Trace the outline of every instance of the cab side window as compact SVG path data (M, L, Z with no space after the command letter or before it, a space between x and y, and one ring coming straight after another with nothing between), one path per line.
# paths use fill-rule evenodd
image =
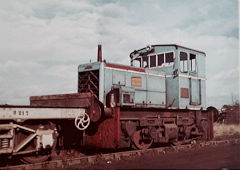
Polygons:
M190 71L193 72L197 72L197 68L196 59L196 55L192 54L190 54Z
M174 56L173 52L168 52L170 53L165 53L165 57L166 59L165 63L166 65L170 65L174 63Z
M188 70L188 57L187 53L183 52L180 52L180 71L183 72L187 72Z
M141 68L141 58L136 58L138 59L133 60L133 66Z
M156 55L151 55L150 58L150 67L156 67Z
M164 54L159 54L157 55L158 59L158 66L162 66L164 63Z
M175 58L174 57L174 52L162 52L164 53L150 54L145 54L134 59L131 64L136 67L145 68L150 68L163 67L167 66L166 67L174 65Z
M144 68L148 68L148 64L149 66L148 61L148 56L143 56L142 59L143 61L143 65L142 63L143 67Z

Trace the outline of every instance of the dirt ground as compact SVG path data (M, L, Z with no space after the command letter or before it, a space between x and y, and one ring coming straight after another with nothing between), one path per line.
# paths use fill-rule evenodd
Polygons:
M221 169L225 168L232 169L240 169L240 144L224 144L216 146L198 147L184 151L178 152L171 152L164 154L155 154L153 153L149 154L145 154L139 157L131 158L131 157L123 159L119 161L112 161L100 160L91 165L84 168L91 169ZM220 139L236 138L240 138L240 126L233 125L224 125L216 124L214 127L215 135L215 139L222 140ZM81 167L77 166L73 166L69 169L81 169Z
M196 150L183 151L178 153L174 153L158 154L157 155L151 154L145 154L139 157L132 159L131 158L123 160L117 161L106 161L100 160L91 166L86 169L220 169L224 168L235 169L240 169L240 144L233 145L227 144L229 145L224 145L207 147L199 148ZM79 169L79 166L73 166L75 167L70 167L70 169Z

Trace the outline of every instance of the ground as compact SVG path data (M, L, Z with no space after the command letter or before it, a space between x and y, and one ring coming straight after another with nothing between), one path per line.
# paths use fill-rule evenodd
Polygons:
M177 153L155 154L145 154L139 157L132 159L131 158L118 161L112 161L100 160L96 162L92 165L86 168L89 169L220 169L224 168L235 169L240 169L240 144L224 144L224 145L204 147L200 148L193 149L186 151L182 151ZM69 169L80 169L80 166L73 166Z
M240 144L223 144L215 146L214 145L202 147L197 146L192 148L185 151L175 152L167 152L164 154L150 153L152 154L143 154L142 156L131 158L133 157L126 158L119 161L105 160L100 159L92 165L86 165L85 169L221 169L225 168L232 169L240 169ZM240 138L240 126L232 125L223 125L217 124L214 126L215 136L215 140L221 140L233 138ZM71 166L70 169L81 169L81 166Z

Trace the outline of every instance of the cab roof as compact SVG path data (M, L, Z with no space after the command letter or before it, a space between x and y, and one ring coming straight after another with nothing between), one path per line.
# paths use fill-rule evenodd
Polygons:
M164 46L175 46L176 49L181 48L194 51L200 53L201 53L206 56L206 53L202 51L197 50L182 46L175 44L160 44L156 45L151 45L151 47ZM139 51L143 50L144 49L148 47L143 47L145 48L142 48L138 50L133 51L130 55L131 57L131 54L135 54Z

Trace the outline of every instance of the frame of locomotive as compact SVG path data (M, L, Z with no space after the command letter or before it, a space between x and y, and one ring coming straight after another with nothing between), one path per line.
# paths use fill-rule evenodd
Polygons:
M30 97L30 106L0 106L0 155L15 155L20 154L22 159L26 162L32 163L47 160L53 151L65 147L82 146L80 147L113 148L130 147L140 149L144 149L149 148L153 144L171 143L176 145L186 143L196 139L203 139L208 140L213 138L213 116L212 112L206 109L206 93L205 60L206 54L200 51L173 44L166 45L152 45L135 51L130 54L131 66L109 63L102 60L101 45L98 49L98 61L93 63L81 64L78 68L78 93L72 94L37 96ZM9 111L13 108L19 111L13 112ZM139 62L138 67L134 66L135 62ZM20 112L25 110L30 114L26 115L26 112Z

